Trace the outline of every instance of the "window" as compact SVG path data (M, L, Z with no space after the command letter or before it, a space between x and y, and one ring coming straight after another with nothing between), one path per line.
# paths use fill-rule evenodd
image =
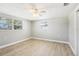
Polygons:
M14 30L18 30L22 29L22 21L20 20L14 20Z
M0 29L3 30L11 30L12 28L12 21L10 19L6 19L0 18Z

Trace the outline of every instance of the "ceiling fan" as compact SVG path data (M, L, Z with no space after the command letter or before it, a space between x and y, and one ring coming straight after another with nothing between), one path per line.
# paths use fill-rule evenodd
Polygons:
M46 14L46 10L43 8L38 8L40 7L35 4L31 3L30 5L29 3L30 11L34 17L37 16L42 16L45 12Z

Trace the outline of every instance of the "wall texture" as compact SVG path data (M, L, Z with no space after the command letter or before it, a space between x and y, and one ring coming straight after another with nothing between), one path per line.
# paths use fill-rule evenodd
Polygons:
M45 20L44 20L32 21L32 36L35 37L40 38L44 38L52 40L65 41L67 42L68 40L68 20L69 19L65 18L61 17L63 18L53 18ZM48 23L48 26L44 28L40 26L42 25L41 24L45 21Z
M31 36L31 22L27 20L21 19L19 20L22 20L23 24L23 29L21 30L0 30L0 46L4 45L18 41L22 40L23 39L27 38ZM16 17L11 16L3 14L0 14L1 17L14 18L16 18ZM19 18L17 18L17 19L18 19Z

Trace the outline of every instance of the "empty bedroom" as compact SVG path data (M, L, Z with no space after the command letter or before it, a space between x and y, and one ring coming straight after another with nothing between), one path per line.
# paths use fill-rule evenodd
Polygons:
M79 4L77 3L0 3L0 56L78 56L79 54L79 42L78 37L79 33L78 29L79 31L79 26L77 25L79 25L78 21L79 17Z

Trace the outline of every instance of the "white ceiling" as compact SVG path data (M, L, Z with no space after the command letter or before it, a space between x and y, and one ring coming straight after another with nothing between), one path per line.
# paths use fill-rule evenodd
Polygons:
M31 20L35 20L44 19L52 18L63 17L67 17L70 12L75 8L77 4L73 3L68 5L69 6L64 6L63 3L36 3L35 5L39 8L44 8L46 10L46 14L45 12L42 16L34 17L32 17L32 15L29 10L28 7L29 9L29 4L27 3L0 3L0 12L6 13L6 14L15 16L20 17Z

